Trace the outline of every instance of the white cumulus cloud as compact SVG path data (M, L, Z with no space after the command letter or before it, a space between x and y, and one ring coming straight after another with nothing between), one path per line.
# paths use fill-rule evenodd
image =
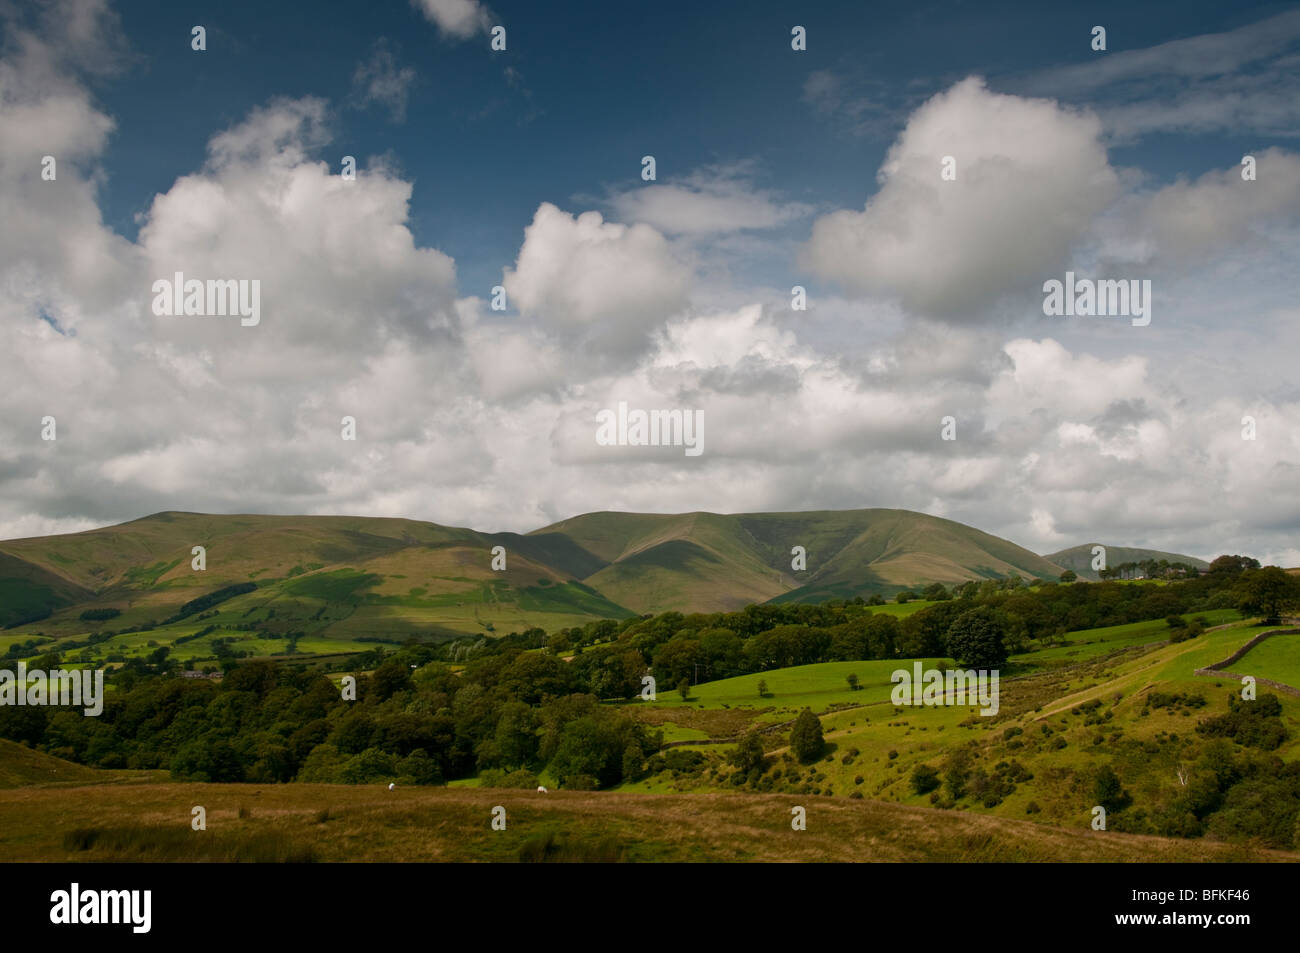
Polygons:
M1117 195L1118 181L1099 138L1102 126L1095 116L1061 107L1054 102L994 93L973 76L934 97L914 113L877 174L880 186L861 212L841 210L817 219L802 258L810 269L854 292L897 295L908 311L957 320L979 320L988 307L1006 294L1036 289L1062 267L1095 218ZM956 180L941 179L941 165L946 156L955 160Z

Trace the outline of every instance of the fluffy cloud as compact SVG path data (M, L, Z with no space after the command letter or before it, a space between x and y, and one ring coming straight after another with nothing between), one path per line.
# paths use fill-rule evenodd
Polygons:
M1045 551L1092 539L1211 555L1224 550L1293 559L1300 506L1294 487L1300 463L1300 407L1285 362L1299 340L1293 298L1234 300L1222 293L1293 284L1295 244L1276 240L1263 260L1221 252L1241 235L1290 226L1297 184L1293 154L1260 151L1260 179L1239 189L1236 169L1130 196L1128 226L1160 256L1220 251L1213 267L1169 278L1156 322L1142 333L1082 323L1023 324L1013 332L956 322L1028 282L1035 295L1118 188L1092 116L962 83L917 110L882 167L880 191L864 209L821 218L808 249L812 264L856 294L896 295L904 305L815 294L812 311L792 314L785 289L715 288L716 245L795 222L802 209L754 186L752 169L730 165L611 198L622 224L544 203L521 229L518 261L503 275L513 313L457 296L455 262L418 242L408 220L413 183L372 159L351 183L338 176L329 105L311 97L270 101L212 135L204 163L160 187L130 241L102 223L98 163L115 127L81 83L69 53L95 32L76 16L17 39L0 60L0 172L7 222L0 234L0 376L7 384L0 433L0 537L82 529L165 509L394 515L515 531L597 508L668 511L897 506L943 514ZM261 278L263 323L242 329L237 319L154 317L151 282L179 270L191 277ZM595 413L624 399L631 407L704 411L704 456L597 445ZM40 155L60 153L58 181L39 179ZM59 440L39 440L39 419L57 415ZM958 181L940 181L939 158L957 157ZM359 440L339 440L342 415L356 417ZM957 417L957 441L940 440L942 417ZM1240 439L1244 414L1257 418L1257 440Z
M412 0L413 5L420 9L427 19L441 30L447 36L463 40L488 29L490 16L488 9L476 0Z
M0 430L0 469L7 491L0 515L5 535L73 529L165 508L234 510L366 506L363 495L384 496L389 482L418 485L417 464L465 481L485 462L471 428L469 441L452 436L465 416L453 262L443 253L416 245L406 223L411 186L374 163L350 183L311 156L328 140L328 109L316 99L276 100L211 138L204 167L177 180L141 216L138 240L130 243L103 226L98 206L99 157L113 126L77 81L57 66L77 40L49 27L0 61L0 129L25 129L24 137L2 137L0 168L7 223L0 241L0 320L12 345L0 352L7 395ZM157 317L151 312L152 282L178 271L197 278L261 279L263 323L250 329L223 317ZM353 414L370 445L339 440L339 420ZM58 420L58 441L40 441L40 420L50 414ZM57 180L40 179L40 154L59 158Z
M1233 247L1254 229L1279 224L1300 225L1300 155L1277 148L1268 148L1256 154L1256 177L1254 181L1243 180L1241 165L1221 171L1208 172L1195 181L1179 181L1158 190L1146 201L1139 224L1142 233L1154 242L1161 254L1178 259L1202 257L1204 253Z
M1006 294L1034 290L1061 268L1096 216L1117 194L1118 182L1099 139L1101 125L1095 116L1065 109L1052 102L991 93L978 78L970 77L917 109L879 171L880 188L862 212L838 211L817 219L803 257L806 267L854 292L896 294L908 311L963 321L983 319L987 308ZM946 155L956 160L956 181L941 180L941 162Z
M232 333L268 352L272 345L352 355L378 350L389 337L428 342L450 332L454 325L454 263L435 249L417 248L405 223L412 186L378 168L361 170L352 182L307 155L328 140L323 100L283 100L253 111L247 120L213 137L206 166L199 173L179 178L169 191L156 197L140 228L139 245L155 278L167 278L178 270L196 278L256 278L262 282L262 325L247 330L220 319L155 318L158 333L168 340L200 340L210 345L229 341Z
M573 216L549 203L541 204L527 230L514 268L506 269L503 284L513 305L527 318L550 330L579 339L599 352L625 357L642 349L650 331L686 305L691 270L660 233L649 226L608 223L594 210Z
M1002 348L1011 362L991 385L988 396L999 407L1043 409L1055 415L1082 414L1091 417L1104 411L1119 394L1129 399L1148 397L1147 359L1136 356L1128 356L1109 362L1087 355L1074 356L1055 340L1015 339Z

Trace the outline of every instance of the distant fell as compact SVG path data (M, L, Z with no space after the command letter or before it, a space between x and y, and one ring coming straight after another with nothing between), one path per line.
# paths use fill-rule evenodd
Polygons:
M893 594L904 589L1018 575L1027 580L1057 578L1066 567L1090 579L1091 545L1044 556L963 523L906 510L866 508L791 512L653 514L603 511L584 514L524 534L484 531L409 519L335 516L221 515L170 511L83 533L0 541L0 623L39 638L89 637L104 628L132 632L187 625L183 637L215 624L223 634L255 632L266 650L292 653L310 642L319 654L333 644L358 652L357 642L441 639L467 634L498 635L530 628L555 629L599 619L668 611L713 613L765 602L809 602ZM1151 558L1205 565L1200 559L1149 550L1109 546L1109 563ZM204 547L205 569L194 568L194 547Z
M1113 568L1125 563L1139 563L1151 560L1188 564L1200 569L1208 569L1209 563L1196 557L1151 549L1105 545L1106 566ZM1092 568L1094 546L1105 544L1089 543L1050 553L1043 558L1066 569L1072 570L1082 579L1097 581L1100 577Z

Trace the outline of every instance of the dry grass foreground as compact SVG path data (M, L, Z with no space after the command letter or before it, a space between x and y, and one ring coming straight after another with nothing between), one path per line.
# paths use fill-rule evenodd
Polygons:
M643 794L428 788L386 789L382 787L298 784L275 786L130 783L110 785L29 787L0 790L0 848L8 861L522 861L906 862L927 861L1022 862L1143 861L1216 862L1298 861L1300 854L1224 844L1091 831L1084 815L1076 831L1009 819L885 803L807 796L738 794ZM207 830L191 831L191 808L198 804L206 808ZM791 830L791 807L807 808L807 830ZM492 809L505 807L507 830L491 830Z

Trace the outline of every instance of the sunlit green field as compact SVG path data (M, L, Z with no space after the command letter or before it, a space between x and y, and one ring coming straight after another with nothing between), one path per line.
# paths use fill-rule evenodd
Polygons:
M655 705L666 707L686 706L696 708L752 707L797 710L808 706L819 712L836 705L859 705L888 699L893 686L891 677L897 669L912 670L915 659L827 662L743 675L693 686L685 703L676 691L659 691ZM1123 648L1168 640L1169 628L1163 619L1080 631L1069 633L1067 645L1049 647L1013 656L1007 675L1022 674L1038 669L1079 663ZM1240 617L1234 609L1201 613L1212 626ZM921 660L926 668L954 666L951 659L932 658ZM846 678L852 673L859 677L859 690L851 690ZM765 682L766 694L759 696L758 683Z
M681 726L673 722L669 721L661 723L658 727L663 733L663 741L668 742L699 741L708 739L708 733L704 730Z
M1102 763L1112 763L1134 795L1154 802L1176 777L1183 735L1192 734L1198 719L1226 712L1228 695L1241 689L1233 680L1198 676L1194 672L1226 657L1259 633L1273 628L1242 623L1179 643L1157 644L1160 634L1144 623L1072 635L1090 637L1090 657L1072 660L1068 666L1057 664L1039 669L1031 666L1035 652L1020 657L1022 676L1001 680L998 715L986 717L974 706L894 706L889 699L889 673L906 662L828 663L747 676L698 687L699 700L684 704L661 697L661 706L683 712L670 716L714 728L713 738L739 737L747 725L761 726L788 719L805 703L819 714L828 748L825 758L807 768L799 767L797 784L807 793L882 799L920 806L931 805L931 798L913 792L909 778L918 765L940 766L955 749L973 744L978 765L1017 761L1031 777L994 808L970 807L1008 817L1024 817L1032 806L1037 820L1086 829L1091 801L1075 780ZM730 788L706 778L662 774L624 788L662 793ZM1300 699L1281 698L1290 737L1276 753L1289 761L1300 757ZM1204 697L1205 706L1147 709L1147 695L1155 690ZM1260 644L1278 643L1265 662L1274 673L1293 672L1295 645L1273 639ZM764 735L771 758L779 759L787 744L788 729ZM842 677L856 669L866 688L850 694ZM760 700L752 687L765 677L775 697ZM730 745L685 747L723 757ZM845 702L863 707L828 710ZM946 660L927 660L927 665L949 665ZM1106 718L1083 718L1085 710ZM779 716L766 708L783 705Z
M819 663L750 674L693 686L687 701L683 702L678 692L659 692L656 704L666 707L688 706L701 708L758 707L798 711L806 706L819 711L835 705L856 704L887 700L893 687L892 674L901 668L911 672L914 662L921 661L926 668L951 665L950 660L930 658ZM851 690L846 677L855 673L859 679L859 690ZM765 683L766 694L759 696L759 682Z
M27 642L35 638L35 634L30 632L25 632L21 633L0 633L0 652L7 652L11 645L23 643Z
M1241 659L1230 666L1232 671L1267 678L1300 689L1300 634L1280 634L1267 639L1252 649Z
M1167 640L1169 636L1169 627L1163 619L1069 632L1065 637L1066 644L1046 647L1012 656L1010 661L1017 666L1027 665L1042 668L1054 665L1080 662L1124 647ZM1242 615L1235 609L1221 609L1192 614L1187 618L1204 618L1206 626L1215 626L1239 620Z
M938 603L931 600L913 600L902 604L891 602L881 606L868 606L870 612L888 615L901 619L912 615L921 610Z

